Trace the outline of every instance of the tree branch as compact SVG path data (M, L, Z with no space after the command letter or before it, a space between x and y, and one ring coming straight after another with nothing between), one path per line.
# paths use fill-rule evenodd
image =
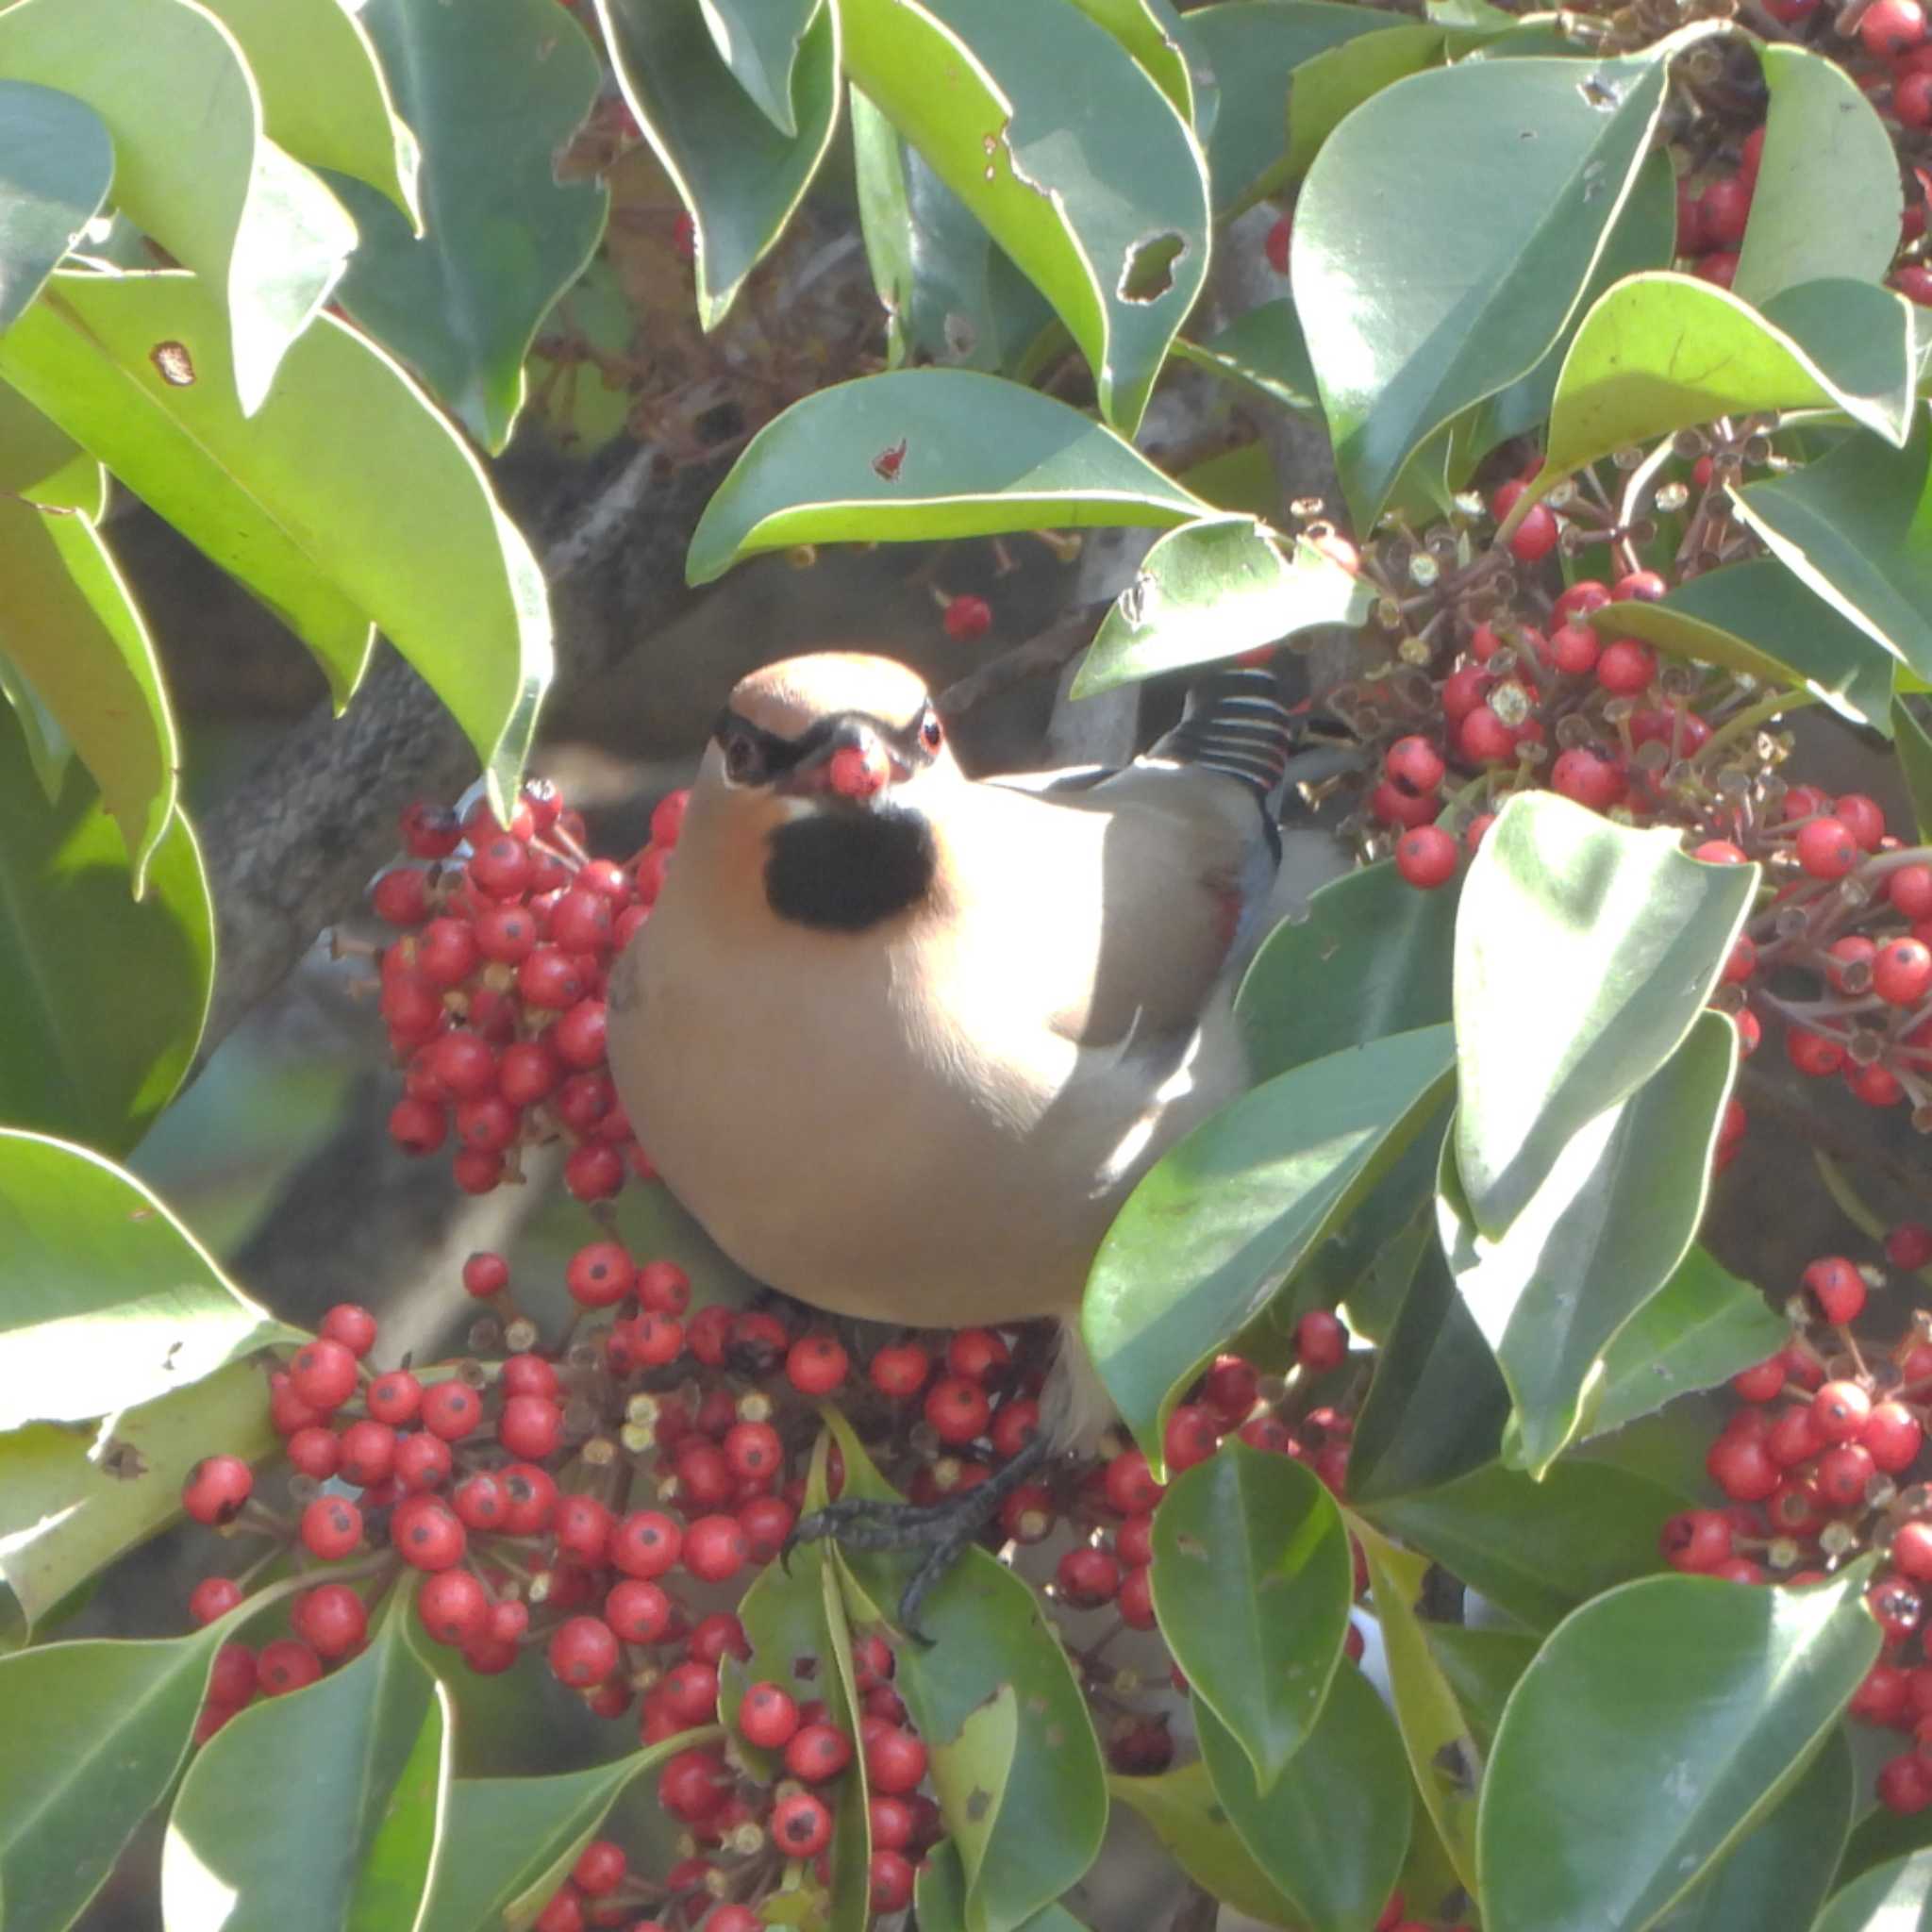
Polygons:
M355 700L339 721L325 704L290 730L204 822L202 828L217 920L218 965L212 1008L201 1049L202 1064L244 1015L285 979L322 929L342 916L395 846L395 816L412 799L453 797L477 776L475 755L438 699L409 665L385 643ZM675 617L693 597L683 582L683 556L691 529L725 463L691 466L660 476L657 449L625 442L604 461L561 471L548 458L512 454L495 465L495 480L510 516L536 536L550 588L558 657L556 689L566 689L603 673L635 642Z

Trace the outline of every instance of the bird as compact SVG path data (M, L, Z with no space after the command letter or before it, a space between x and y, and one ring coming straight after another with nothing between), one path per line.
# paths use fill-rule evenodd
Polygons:
M608 1058L620 1100L659 1175L726 1256L765 1284L833 1314L912 1326L1000 1325L1045 1316L1063 1335L1043 1401L1039 1455L1094 1438L1114 1414L1077 1339L1078 1305L1096 1249L1131 1188L1169 1145L1245 1087L1249 1076L1232 995L1262 926L1281 848L1274 808L1291 745L1292 722L1265 670L1223 669L1195 682L1178 725L1121 767L974 777L958 762L936 698L909 666L867 652L825 651L772 663L741 679L717 715L656 906L617 963L609 993ZM1006 1482L967 1492L981 1521Z

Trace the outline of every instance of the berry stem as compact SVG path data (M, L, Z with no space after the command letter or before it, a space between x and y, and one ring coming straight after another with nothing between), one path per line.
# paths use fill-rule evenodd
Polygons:
M1785 690L1774 693L1740 712L1716 730L1702 748L1701 758L1707 762L1717 752L1787 711L1810 706L1820 701L1812 692L1795 690Z

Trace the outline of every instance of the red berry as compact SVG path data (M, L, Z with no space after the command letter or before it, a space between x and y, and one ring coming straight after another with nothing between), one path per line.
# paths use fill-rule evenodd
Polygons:
M913 1341L881 1347L874 1355L868 1372L874 1387L882 1393L893 1399L906 1399L917 1393L924 1386L931 1368L931 1358L925 1350Z
M1917 1270L1932 1264L1932 1227L1918 1222L1902 1222L1893 1227L1886 1237L1885 1251L1888 1261L1894 1267L1904 1270Z
M1150 1514L1165 1493L1164 1486L1154 1480L1146 1456L1136 1446L1119 1452L1108 1464L1104 1474L1104 1491L1108 1507L1123 1517Z
M1722 1435L1706 1455L1707 1473L1727 1497L1739 1502L1764 1501L1777 1489L1782 1475L1761 1441Z
M1426 739L1412 735L1397 740L1385 755L1384 769L1392 784L1417 795L1432 793L1439 790L1446 774L1446 767L1440 754Z
M1841 1324L1855 1322L1866 1304L1867 1291L1863 1276L1850 1260L1841 1257L1824 1257L1811 1262L1804 1272L1800 1287L1824 1322Z
M833 1337L812 1334L792 1344L785 1361L786 1376L800 1392L813 1397L832 1393L843 1384L850 1366L847 1352Z
M1321 1374L1341 1366L1348 1354L1348 1330L1330 1310L1315 1309L1303 1313L1296 1325L1296 1350L1299 1363L1312 1374Z
M604 1616L620 1639L627 1642L650 1645L659 1641L671 1627L675 1610L668 1594L656 1583L629 1577L612 1586L604 1605Z
M1441 887L1456 874L1458 859L1456 840L1437 825L1431 824L1409 829L1396 844L1394 856L1397 871L1407 883L1424 891ZM1472 716L1484 715L1485 707Z
M1064 1552L1056 1570L1056 1586L1061 1599L1076 1608L1094 1608L1111 1601L1118 1591L1122 1577L1121 1564L1114 1557L1100 1549L1079 1546Z
M1875 1460L1861 1443L1840 1443L1825 1451L1818 1459L1815 1479L1819 1492L1830 1508L1836 1511L1853 1510L1864 1506L1869 1487L1876 1474Z
M355 1392L358 1379L356 1355L341 1342L324 1337L305 1345L290 1363L290 1384L298 1398L317 1410L327 1412L339 1407Z
M1803 869L1813 877L1829 880L1842 877L1858 864L1861 855L1858 843L1842 820L1829 815L1809 821L1799 829L1795 844L1796 855Z
M850 1739L827 1722L816 1722L800 1727L785 1748L784 1761L787 1774L807 1783L822 1783L841 1774L853 1759L853 1746Z
M821 1800L808 1792L797 1792L780 1799L773 1808L769 1827L774 1844L788 1857L811 1858L824 1851L830 1843L833 1824L831 1813Z
M903 1853L881 1849L874 1852L870 1866L870 1907L874 1915L883 1915L904 1910L912 1901L915 1884L915 1870L910 1860Z
M688 1659L668 1673L658 1691L668 1708L687 1726L708 1723L716 1717L719 1690L719 1673L713 1665Z
M389 872L376 880L371 893L371 905L377 917L389 924L406 926L419 924L428 917L430 910L426 875L420 868L405 867Z
M390 1424L366 1418L347 1424L340 1441L340 1466L343 1479L364 1490L385 1480L393 1473L398 1443L395 1430Z
M433 1385L424 1391L420 1407L423 1424L431 1434L446 1441L459 1441L474 1432L481 1422L482 1407L480 1395L464 1382L453 1378Z
M1288 275L1293 223L1291 214L1284 213L1276 218L1268 231L1263 245L1265 258L1275 274L1282 276Z
M573 1149L565 1163L564 1179L567 1190L577 1199L587 1202L608 1198L620 1191L624 1177L624 1161L617 1149L608 1144L585 1142Z
M871 1790L888 1795L902 1795L915 1790L925 1776L928 1752L922 1741L906 1730L887 1727L875 1731L864 1743L867 1778Z
M736 1516L711 1513L698 1518L690 1524L683 1539L683 1565L693 1575L707 1582L724 1582L737 1574L751 1558L750 1544Z
M1560 752L1550 771L1551 789L1591 810L1605 811L1624 794L1624 779L1615 763L1582 746Z
M972 595L958 595L951 598L945 606L943 623L947 635L959 642L975 640L987 634L992 621L992 608L985 599Z
M345 1557L360 1544L363 1531L362 1511L353 1503L340 1496L323 1495L308 1504L300 1520L300 1541L315 1556L329 1561Z
M1871 1399L1864 1390L1855 1382L1840 1380L1825 1383L1812 1398L1811 1412L1824 1440L1835 1443L1854 1441L1860 1437L1871 1413Z
M406 1491L414 1493L428 1491L441 1486L452 1474L453 1459L447 1442L439 1436L415 1432L401 1436L396 1442L394 1457L394 1475Z
M581 1615L569 1618L552 1636L547 1652L551 1670L560 1682L578 1690L601 1684L616 1667L620 1657L617 1640L608 1624L593 1616Z
M984 1432L991 1419L991 1403L977 1383L962 1376L949 1375L936 1382L926 1395L923 1414L942 1441L958 1446L974 1441Z
M367 1635L367 1610L360 1596L347 1585L329 1582L300 1595L291 1607L291 1621L297 1632L325 1659L338 1659L350 1654L361 1645Z
M1683 1512L1667 1521L1659 1540L1660 1552L1674 1568L1692 1574L1710 1572L1733 1554L1733 1530L1722 1511L1703 1509Z
M198 1626L204 1626L216 1621L243 1601L243 1591L236 1580L224 1576L208 1576L197 1583L189 1597L189 1611Z
M648 1579L661 1575L676 1565L685 1539L676 1522L660 1511L640 1510L624 1517L610 1537L608 1560L625 1574Z
M1149 1569L1142 1566L1129 1569L1124 1575L1116 1601L1121 1616L1129 1627L1144 1630L1154 1628L1155 1621Z
M1556 547L1560 536L1560 526L1556 517L1546 505L1539 503L1528 511L1511 537L1508 547L1518 560L1526 563L1538 562Z
M275 1641L264 1646L257 1660L258 1682L262 1692L270 1696L279 1696L304 1688L319 1680L323 1674L322 1660L310 1644L295 1639L286 1638Z
M1874 0L1858 20L1858 32L1866 51L1878 59L1891 59L1914 47L1927 37L1927 15L1917 0Z
M1845 1048L1840 1040L1789 1024L1785 1033L1786 1056L1801 1073L1812 1077L1822 1077L1838 1072L1844 1063Z
M736 1724L746 1740L763 1750L781 1750L800 1727L795 1701L776 1684L762 1681L749 1687L741 1701Z
M1886 1401L1874 1406L1858 1441L1878 1469L1890 1474L1900 1474L1916 1460L1923 1443L1923 1427L1909 1408L1898 1401Z
M1656 654L1645 644L1634 639L1620 639L1605 646L1594 669L1599 687L1614 695L1637 695L1647 690L1658 674Z
M1932 947L1917 939L1908 937L1890 940L1878 950L1872 963L1872 991L1887 1003L1897 1006L1914 1006L1932 990Z

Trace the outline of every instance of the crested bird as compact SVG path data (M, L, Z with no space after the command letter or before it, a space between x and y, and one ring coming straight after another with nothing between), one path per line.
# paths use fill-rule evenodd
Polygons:
M1246 1084L1232 990L1258 935L1280 852L1271 802L1286 770L1291 724L1266 672L1224 670L1197 682L1176 727L1122 768L974 779L958 764L935 700L912 670L874 655L824 652L766 666L739 682L716 720L660 896L612 976L608 1050L620 1098L660 1175L727 1256L763 1282L830 1312L912 1326L990 1324L1051 1316L1064 1328L1038 1450L1092 1436L1112 1416L1074 1325L1091 1264L1116 1209L1159 1153ZM975 1529L1008 1487L1018 1459L959 1500Z

